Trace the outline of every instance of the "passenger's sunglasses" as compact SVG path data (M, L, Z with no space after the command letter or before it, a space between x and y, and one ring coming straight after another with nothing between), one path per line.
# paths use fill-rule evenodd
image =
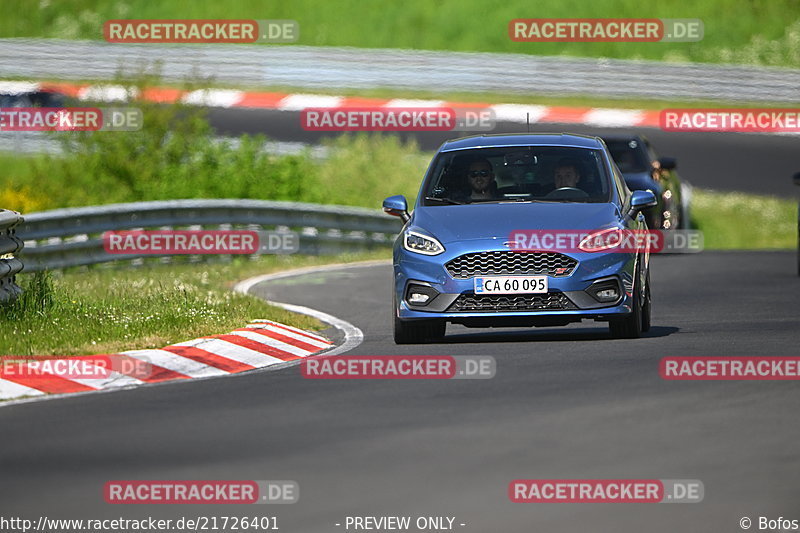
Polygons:
M469 171L468 173L469 177L478 177L478 176L482 177L486 177L490 176L491 172L487 170L481 170L479 171Z

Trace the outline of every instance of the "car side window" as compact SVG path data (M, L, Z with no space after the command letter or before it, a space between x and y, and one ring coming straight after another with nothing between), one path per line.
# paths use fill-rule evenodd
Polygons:
M617 166L613 161L613 159L611 159L615 187L617 188L618 195L622 202L626 200L629 193L628 189L623 177L620 172Z
M645 154L648 159L648 162L656 161L658 158L658 156L654 149L646 138L645 140L644 138Z

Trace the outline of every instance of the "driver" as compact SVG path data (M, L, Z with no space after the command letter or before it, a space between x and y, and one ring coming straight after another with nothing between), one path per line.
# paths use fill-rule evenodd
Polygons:
M575 160L566 158L559 161L554 170L554 186L556 190L563 188L576 188L581 176L578 163Z
M471 190L469 198L473 200L477 200L494 199L493 187L495 180L491 163L485 159L477 159L470 164L467 170L467 180Z

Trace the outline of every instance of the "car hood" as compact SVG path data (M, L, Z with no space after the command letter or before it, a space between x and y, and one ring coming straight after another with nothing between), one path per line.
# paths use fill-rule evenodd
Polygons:
M506 203L504 204L482 204L420 207L415 209L411 223L411 229L419 229L434 236L443 244L448 242L483 239L508 239L513 230L593 230L617 225L619 218L617 207L610 203Z

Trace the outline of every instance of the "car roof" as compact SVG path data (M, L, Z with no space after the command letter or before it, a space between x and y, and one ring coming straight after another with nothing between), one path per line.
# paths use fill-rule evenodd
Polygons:
M626 141L635 140L641 142L645 141L645 137L640 134L633 133L629 134L616 134L602 135L603 141Z
M584 135L563 133L559 134L531 133L522 133L520 134L499 134L471 136L448 141L443 144L439 151L442 152L475 148L517 146L546 146L573 147L595 149L602 148L602 141L597 137Z

